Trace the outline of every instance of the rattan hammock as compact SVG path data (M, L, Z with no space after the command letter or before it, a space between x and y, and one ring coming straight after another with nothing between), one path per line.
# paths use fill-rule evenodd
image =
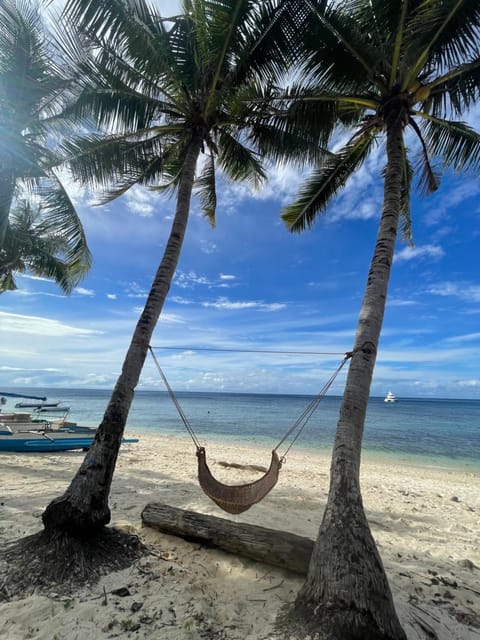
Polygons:
M325 395L338 374L346 362L353 354L352 352L346 353L342 361L328 381L282 438L273 451L270 466L266 473L258 479L250 483L235 485L227 485L215 479L207 464L205 447L201 446L199 441L176 397L155 355L150 345L149 349L160 375L175 406L181 418L197 449L196 453L198 460L198 478L200 486L206 495L222 509L231 514L240 514L262 500L273 488L277 483L282 465L285 461L287 454L305 427L309 419ZM277 451L281 446L296 430L295 435L283 454L279 455Z

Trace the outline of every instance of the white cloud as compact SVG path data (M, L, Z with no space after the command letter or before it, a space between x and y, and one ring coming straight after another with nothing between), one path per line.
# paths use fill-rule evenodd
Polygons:
M95 292L93 290L84 288L82 287L77 287L74 289L74 293L78 295L84 296L91 297L95 296Z
M432 258L436 260L442 258L445 254L444 250L439 246L431 244L427 245L410 247L408 246L395 254L394 258L394 262L407 262L413 260L428 258Z
M477 333L473 333L462 335L451 337L446 339L445 341L449 343L453 343L468 342L473 341L480 340L480 334L478 331Z
M77 327L52 319L43 317L0 312L0 318L3 332L10 331L8 332L45 336L54 336L59 338L68 336L85 337L95 335L100 335L104 332Z
M252 199L261 201L272 200L285 204L293 200L296 196L299 186L308 175L308 171L284 164L278 163L279 164L267 166L268 179L258 190L248 183L244 182L221 182L221 197L222 209L228 213L232 214L238 210L238 204L245 200Z
M199 275L193 271L187 272L177 271L174 278L174 283L178 286L182 288L192 288L197 285L205 285L209 286L213 284L205 277Z
M193 304L193 301L185 299L185 298L178 296L172 296L170 299L170 301L177 303L175 304L188 305Z
M218 309L233 310L256 309L264 311L279 311L287 306L283 303L269 303L271 304L255 301L242 301L234 302L227 299L227 298L222 297L213 302L206 302L202 303L202 307L212 307Z
M387 303L389 307L398 307L413 306L418 304L418 302L413 300L398 299L394 298L389 298Z
M57 298L66 298L65 294L57 293L52 293L41 291L33 291L22 288L21 289L17 289L13 291L9 292L8 291L9 295L22 298L35 297L39 296Z
M439 196L435 198L435 204L427 209L426 213L423 218L425 224L432 226L440 223L446 220L451 216L450 212L454 210L465 201L477 197L480 193L480 183L477 177L469 179L466 175L462 180L456 181L454 185L447 190L440 191Z
M26 273L19 273L15 276L21 278L23 278L29 280L39 281L48 282L52 282L49 278L38 276Z
M127 204L128 209L132 212L142 217L150 217L154 214L155 206L158 201L158 195L150 191L143 187L135 186L127 191L124 197Z
M473 388L480 388L480 379L472 379L468 380L461 380L457 381L457 384L462 387Z
M162 313L159 319L159 323L172 324L186 324L186 323L185 319L180 316L176 314L168 313Z
M148 293L144 288L136 282L130 282L127 287L127 297L130 298L143 298L143 299L147 297Z
M217 252L218 248L216 243L212 242L207 242L203 240L201 242L200 249L203 253L207 255L211 255Z
M428 288L428 293L441 296L448 297L450 296L459 298L467 302L477 303L480 302L480 285L474 285L458 282L452 282L448 281Z
M107 298L111 300L116 300L117 298L117 294L111 293L109 294L107 294Z

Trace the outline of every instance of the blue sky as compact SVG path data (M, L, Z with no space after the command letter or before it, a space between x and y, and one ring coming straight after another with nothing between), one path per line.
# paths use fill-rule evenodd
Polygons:
M302 179L295 168L272 167L269 182L257 193L245 186L220 183L216 229L211 229L195 201L177 272L153 340L157 347L185 347L156 351L174 389L278 393L315 393L332 373L344 352L352 348L358 315L374 245L382 198L382 146L353 179L312 230L298 235L289 234L279 217L281 207L293 198ZM19 290L0 296L0 387L37 387L112 388L120 370L129 341L163 251L175 202L150 191L136 189L108 206L92 207L92 195L69 185L82 218L94 258L92 271L70 297L63 296L51 282L19 276ZM399 241L392 271L384 326L371 393L381 397L391 388L398 396L480 398L480 329L480 270L478 265L480 182L476 176L446 175L438 192L427 198L414 197L412 211L415 248ZM332 355L275 354L193 351L194 346L202 348L325 352ZM144 369L139 389L163 388L153 364L149 359ZM331 393L342 394L344 379L341 375Z
M280 208L294 198L303 176L292 167L271 167L268 183L256 193L244 185L219 184L216 229L211 229L195 200L177 272L153 340L160 361L174 389L274 393L316 393L341 361L341 354L351 349L374 244L383 195L380 175L385 161L381 145L312 230L296 236L289 233L280 219ZM134 189L112 204L94 208L91 195L68 183L80 213L94 259L92 270L70 297L63 296L50 281L18 276L19 290L0 295L0 388L23 387L112 388L117 379L132 333L164 249L175 203L147 190ZM480 241L480 181L477 176L447 174L438 192L427 198L413 197L412 216L415 247L411 249L399 240L391 277L385 319L371 392L375 396L384 396L390 388L400 397L480 398L480 275L478 248ZM195 351L193 347L228 349L323 352L331 355L316 355ZM146 361L139 388L164 388L151 360ZM330 393L342 394L345 377L341 374ZM480 130L479 108L467 120ZM165 16L175 11L176 2L165 2Z

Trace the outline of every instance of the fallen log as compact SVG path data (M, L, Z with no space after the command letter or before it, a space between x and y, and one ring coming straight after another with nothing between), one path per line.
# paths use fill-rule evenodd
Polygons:
M235 522L214 516L194 512L158 503L148 503L141 514L144 525L157 529L162 532L180 537L190 542L200 543L206 546L220 549L228 552L304 575L306 575L314 543L311 539L290 533L239 522Z

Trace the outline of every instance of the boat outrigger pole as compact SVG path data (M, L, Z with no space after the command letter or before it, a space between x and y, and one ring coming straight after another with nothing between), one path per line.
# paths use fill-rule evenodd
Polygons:
M0 396L18 398L30 399L43 401L43 402L47 400L47 397L42 397L30 395L29 395L7 392L0 391Z

